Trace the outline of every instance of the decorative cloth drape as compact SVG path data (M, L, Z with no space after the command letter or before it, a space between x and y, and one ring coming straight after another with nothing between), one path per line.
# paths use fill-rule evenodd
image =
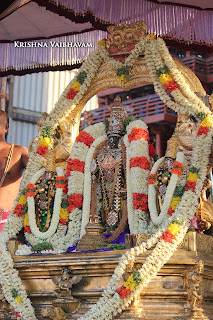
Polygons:
M106 37L106 28L108 24L114 24L129 23L141 20L147 22L147 31L170 41L174 41L186 45L195 45L204 46L210 51L213 47L213 11L173 4L162 4L158 2L149 0L89 0L32 0L8 14L0 20L0 29L5 31L4 35L0 30L0 76L11 74L21 74L40 71L70 69L78 67L80 62L85 58L96 48L98 40ZM46 42L47 46L32 45L35 47L20 47L13 42L18 39L32 43ZM60 47L50 45L53 43L77 43L77 45ZM33 19L33 13L36 8L37 15L41 9L42 19ZM46 30L45 29L45 11L48 16ZM61 27L57 29L54 20L54 14L57 19L57 25ZM34 28L30 28L34 22L34 24L38 23ZM19 22L19 12L22 12L21 18ZM27 34L27 39L23 38L25 33ZM39 24L42 20L42 28ZM29 23L29 28L28 27L25 23ZM23 24L24 16L26 19ZM11 20L14 16L15 20ZM50 20L52 23L50 27Z

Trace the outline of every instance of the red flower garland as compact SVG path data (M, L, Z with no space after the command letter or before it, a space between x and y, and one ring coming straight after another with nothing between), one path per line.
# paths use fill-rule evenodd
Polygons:
M183 164L177 161L175 161L173 165L173 167L171 171L171 174L173 174L173 173L178 175L178 177L181 176L182 173L184 168Z
M67 225L68 223L69 222L65 219L61 219L60 218L59 223L63 225Z
M24 216L22 215L24 214L23 211L25 207L23 204L17 204L13 212L13 214L14 214L18 217Z
M70 172L72 171L76 171L84 173L85 162L83 161L78 160L80 159L70 159L68 160L67 169L67 177L70 176Z
M72 88L71 88L67 94L67 99L71 100L72 99L75 97L78 92L79 91L77 91Z
M152 157L156 154L154 146L149 142L149 156Z
M141 169L150 170L150 163L146 157L142 156L143 157L135 157L130 159L130 168L135 167L140 167Z
M90 145L94 142L94 138L88 133L85 131L81 131L75 141L78 142L82 142L89 147L90 147Z
M55 187L58 188L63 188L63 190L65 186L67 181L66 182L66 178L63 176L57 176L56 178L56 182Z
M25 195L26 199L28 197L35 197L35 191L34 184L30 184L30 182L26 187L26 191Z
M150 174L152 173L148 174L148 183L149 185L154 184L155 180L155 174Z
M168 215L172 216L174 212L174 210L170 207L168 210Z
M149 141L149 135L148 130L146 130L142 128L140 128L134 127L131 131L129 135L128 136L129 143L135 140L138 140L143 139L147 141Z
M38 146L37 153L38 154L42 156L46 156L45 155L48 149L48 147Z
M177 89L178 88L178 84L176 82L172 81L168 82L167 81L164 85L164 89L169 92L171 93L172 91Z
M68 207L68 211L70 212L75 209L78 208L82 207L83 205L83 195L81 194L74 194L67 198L69 206Z
M189 181L186 181L185 189L186 191L191 190L194 192L195 190L196 185L196 181L192 181L188 180Z
M130 289L126 289L126 287L122 285L121 287L117 289L117 293L119 294L122 299L123 299L131 293L131 290Z
M134 209L139 209L143 211L147 211L148 209L148 196L146 194L138 193L133 193L133 205Z
M209 128L207 127L201 126L200 125L197 133L197 137L203 134L206 136L208 134L209 130Z
M165 241L166 242L170 242L171 244L172 240L174 240L176 238L175 235L174 235L167 230L166 230L162 236L161 235L161 239Z
M24 232L27 233L31 233L31 231L30 226L26 226L25 224L24 228Z

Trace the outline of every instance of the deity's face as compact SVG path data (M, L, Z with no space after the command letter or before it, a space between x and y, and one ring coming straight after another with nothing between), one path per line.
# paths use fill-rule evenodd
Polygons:
M180 113L178 114L177 131L177 138L179 146L179 149L182 150L192 151L193 149L193 142L194 140L197 127L197 123L195 119L194 118L187 115L187 114Z
M117 149L118 147L119 142L120 138L120 136L116 135L110 135L108 138L109 145L110 149Z

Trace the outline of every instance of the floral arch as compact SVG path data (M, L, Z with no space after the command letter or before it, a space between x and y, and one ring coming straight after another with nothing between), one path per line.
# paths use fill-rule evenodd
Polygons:
M20 192L17 198L15 210L11 214L8 222L0 236L0 248L1 252L0 269L0 276L2 289L6 298L17 313L17 318L25 320L29 319L36 320L35 314L18 274L13 267L13 262L6 246L7 241L23 227L24 215L20 208L23 190L27 187L28 198L33 198L33 186L29 184L33 178L45 165L45 154L53 147L54 132L61 120L70 117L73 121L73 134L75 138L78 132L80 115L85 104L93 95L102 90L113 87L118 87L128 90L141 83L153 83L155 91L166 104L170 108L177 112L182 112L193 115L197 119L199 124L194 146L190 172L185 181L185 186L179 203L172 216L168 219L164 219L155 234L147 241L125 253L122 257L103 296L91 311L79 319L110 319L129 305L135 296L147 286L151 279L170 258L185 236L190 222L196 211L200 194L204 181L212 142L213 128L213 117L211 112L194 92L205 92L196 76L187 68L177 60L172 59L164 42L161 38L156 39L153 35L147 35L142 37L123 63L115 60L110 56L105 46L105 41L100 42L98 49L91 54L83 64L76 76L66 88L56 104L54 109L46 120L32 146L34 152L31 157L21 184ZM127 265L137 256L155 245L154 249L140 269L129 277L122 287L118 287ZM59 193L62 192L62 174L59 169L58 175ZM177 160L175 173L179 178L182 168ZM152 175L149 179L151 184Z

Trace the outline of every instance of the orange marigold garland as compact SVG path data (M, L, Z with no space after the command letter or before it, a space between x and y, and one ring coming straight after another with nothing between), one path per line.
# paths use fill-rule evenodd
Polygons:
M78 142L82 142L89 147L90 147L90 145L94 142L94 138L88 133L85 131L81 131L75 141Z
M143 157L135 157L130 159L130 168L135 167L140 167L141 169L150 170L150 163L146 157L142 156Z
M183 164L177 161L175 161L173 165L173 167L171 171L171 174L173 174L173 173L178 175L178 177L180 177L182 173L184 168Z
M143 139L147 141L149 141L149 135L148 130L142 128L134 127L131 131L129 135L128 136L129 143L135 140L138 140Z

